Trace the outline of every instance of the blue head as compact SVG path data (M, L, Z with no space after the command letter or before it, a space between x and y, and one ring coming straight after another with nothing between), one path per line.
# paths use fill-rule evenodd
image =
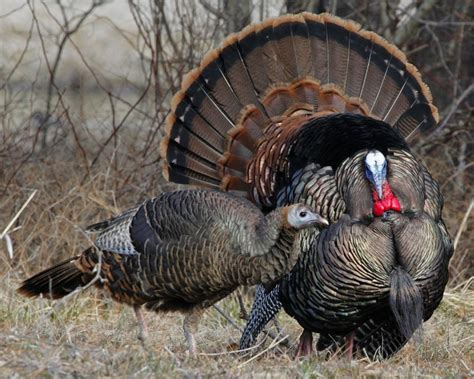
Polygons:
M368 180L372 183L373 187L377 192L379 198L382 199L383 197L383 193L382 186L386 178L387 172L387 161L384 155L380 151L376 150L370 150L367 154L365 160L365 174Z

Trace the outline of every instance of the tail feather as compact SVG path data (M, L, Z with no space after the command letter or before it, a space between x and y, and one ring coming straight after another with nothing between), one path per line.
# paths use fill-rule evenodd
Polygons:
M188 126L188 129L195 130L196 125L200 125L204 122L210 130L216 132L220 141L224 138L229 130L233 127L233 123L226 114L221 111L203 92L198 85L193 88L189 89L187 93L180 91L176 94L172 101L172 109L173 111L167 119L168 127L168 136L170 131L180 127L180 123ZM195 105L198 101L197 95L200 97L199 112L196 111ZM175 125L177 119L180 122ZM195 133L201 135L197 130Z
M207 160L193 150L199 151L198 148L203 146L197 146L196 139L193 139L188 145L186 150L179 144L174 141L169 141L168 148L168 155L171 159L171 163L177 166L184 167L196 173L218 180L221 178L218 175L216 164Z
M240 348L241 350L249 348L253 346L258 336L269 322L275 317L282 307L282 304L279 299L279 285L276 285L268 294L263 285L259 285L256 290L256 294L248 322L242 335L240 342Z
M366 53L371 50L371 43L360 34L361 26L351 21L349 24L351 29L351 32L347 43L347 47L349 51L347 65L349 69L345 82L344 92L351 98L362 98L362 93L363 87L367 79L368 68L371 63L371 55Z
M419 103L410 108L410 109L400 116L394 124L394 128L400 131L407 138L409 138L416 133L417 129L424 133L428 131L430 125L436 124L436 120L434 119L432 105L424 103ZM391 119L389 119L386 121L390 123Z
M92 276L84 273L74 264L80 256L76 256L49 268L39 273L24 281L21 286L16 290L22 295L28 297L36 297L41 295L44 297L51 299L58 299L63 297L72 292L77 288L86 284L92 279Z
M299 76L298 61L296 51L296 43L294 40L292 30L292 25L300 24L298 19L293 19L293 16L284 16L274 21L272 33L272 37L276 43L275 42L276 51L278 55L278 59L281 65L284 76L279 80L283 82L290 82Z
M351 31L347 27L348 23L344 22L344 24L340 25L336 23L325 22L328 44L328 57L329 83L333 83L345 92L346 90L347 80L350 68L349 63L350 65L350 41Z
M408 340L423 323L423 297L420 289L416 284L412 277L402 267L397 267L392 272L390 279L391 283L389 301L390 299L390 307L394 315L399 328L402 333Z
M238 47L238 35L233 35L226 40L220 54L220 58L223 63L223 74L231 87L234 94L237 100L241 106L233 119L236 124L242 109L247 105L250 104L260 105L258 94L251 80L250 75L247 69Z
M306 22L302 15L298 15L293 19L296 21L290 24L291 28L291 33L293 41L294 52L296 57L297 73L297 77L303 78L311 75L314 70L312 63L313 59L310 42L309 37L308 39L309 34Z
M278 83L284 80L285 76L284 72L284 68L278 57L278 47L276 41L272 38L273 34L273 19L264 21L259 27L251 26L258 30L259 45L258 46L260 51L257 52L260 56L262 66L266 72L268 80L268 85L270 86L275 83ZM249 33L250 29L244 30L245 32ZM269 88L267 87L263 92Z
M178 92L177 99L182 98L179 102L175 111L177 120L186 115L188 107L194 107L195 109L201 116L204 119L223 136L225 136L228 130L235 126L232 117L232 109L223 108L222 101L225 96L220 94L217 98L214 98L205 85L202 78L198 76L194 80L189 87ZM192 71L188 76L183 79L183 87L187 81L191 81L199 72Z
M221 182L217 180L213 177L209 177L188 169L184 167L170 163L168 167L164 167L163 171L163 175L166 180L177 183L184 183L201 187L207 187L216 189L220 189Z
M260 38L258 30L255 30L254 26L247 26L239 35L239 39L238 44L240 53L255 91L260 98L268 88L270 82L265 67L262 63L262 58L263 52L261 46ZM260 48L256 48L257 45Z
M213 154L220 155L224 153L226 147L223 143L222 135L208 124L200 115L191 109L186 114L183 121L177 120L175 114L170 114L167 121L168 125L179 125L179 127L174 127L168 131L168 135L169 139L179 143L183 140L191 140L195 139L204 145L203 150L207 152L207 154ZM192 129L189 125L193 125Z
M308 34L310 41L313 63L313 70L312 77L317 78L321 84L325 84L329 83L329 71L328 58L329 54L327 33L326 26L321 16L308 13L303 13L307 26Z
M207 54L199 67L184 77L182 88L173 99L172 113L167 120L167 137L163 141L161 149L169 179L179 183L203 185L238 190L246 187L242 182L247 182L251 191L258 185L249 174L251 164L259 158L258 150L264 149L263 140L273 137L274 126L284 130L295 116L310 115L316 118L333 113L356 113L387 122L406 138L412 138L418 131L425 132L437 124L438 116L429 91L415 67L408 63L404 54L377 34L362 30L360 25L326 14L303 14L283 16L250 26L226 39L221 47ZM232 183L240 185L232 188Z
M219 57L213 52L205 57L201 65L202 68L200 72L196 73L200 75L197 80L200 84L200 89L204 94L215 102L215 106L217 106L224 111L231 121L233 125L238 117L238 116L243 105L233 87L228 77L229 73L224 65L223 56ZM234 63L237 64L237 60L235 59ZM192 105L196 105L194 101Z

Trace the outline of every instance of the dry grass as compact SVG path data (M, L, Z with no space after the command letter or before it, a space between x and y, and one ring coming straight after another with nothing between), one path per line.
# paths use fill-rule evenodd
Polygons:
M101 298L94 289L86 296L78 296L57 309L52 308L52 303L46 300L32 301L19 298L11 288L19 282L11 275L4 275L2 279L0 313L0 366L3 376L9 377L15 374L30 377L83 376L194 377L199 375L225 377L385 377L389 376L418 377L422 376L465 377L472 375L473 359L473 331L472 316L474 309L472 290L459 291L454 294L448 293L440 308L426 325L423 341L419 346L410 344L391 360L381 363L372 363L365 361L348 361L338 358L327 361L317 357L297 362L292 360L293 352L283 348L272 348L256 360L246 363L250 357L238 355L232 352L239 340L239 333L212 309L207 312L201 324L197 339L200 353L197 360L188 357L185 351L185 345L181 330L181 315L173 314L158 317L150 312L145 315L151 329L149 344L145 350L138 341L136 322L131 309ZM290 333L290 340L293 345L300 330L294 321L286 316L281 318L286 332ZM222 304L232 315L237 316L237 302L228 298Z
M192 377L196 376L257 377L383 377L389 376L416 377L422 376L468 377L473 375L474 327L474 291L472 287L472 223L469 217L459 238L457 250L451 264L451 281L443 302L425 328L423 342L417 346L413 342L387 362L347 361L338 357L327 361L320 356L298 362L293 361L294 350L280 347L270 349L256 359L247 362L251 356L234 354L241 334L212 308L206 313L197 336L200 355L198 361L187 357L181 329L181 316L177 314L162 315L146 314L151 330L148 349L144 350L138 341L136 322L131 309L114 303L92 289L58 305L45 300L32 300L19 297L14 290L25 277L66 257L80 252L91 243L80 228L124 209L141 200L168 188L156 174L156 167L149 168L154 177L145 169L138 170L124 159L118 171L107 161L98 166L82 184L84 169L77 161L65 159L66 150L28 161L17 174L0 201L3 228L22 207L34 187L38 192L9 231L13 244L13 259L9 258L6 246L2 241L0 253L0 376L41 377L85 376ZM447 222L452 235L456 235L466 212L470 185L464 197L447 181L447 172L440 169L446 162L433 159L427 161L439 181L445 184ZM280 320L293 346L301 330L294 320L282 314ZM237 303L233 298L224 300L223 307L238 320ZM13 166L4 165L6 175ZM258 351L270 346L267 340ZM467 175L467 184L473 183ZM250 306L250 295L246 300ZM135 183L149 183L142 186Z

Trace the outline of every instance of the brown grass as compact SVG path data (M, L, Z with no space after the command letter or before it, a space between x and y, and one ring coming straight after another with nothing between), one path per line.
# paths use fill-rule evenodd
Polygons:
M5 243L1 243L0 294L0 370L4 376L52 377L59 376L160 376L180 377L184 376L273 377L384 377L389 376L416 377L420 376L467 377L473 374L474 312L474 291L472 287L472 223L468 217L455 254L451 262L451 280L443 302L425 328L423 342L418 345L411 343L392 359L382 363L371 363L363 360L349 362L340 358L326 360L317 356L297 363L293 361L294 350L276 346L248 363L250 356L234 354L241 334L212 308L206 313L197 336L200 355L197 361L186 356L180 314L158 315L146 313L151 331L148 349L144 350L137 339L136 321L130 308L114 303L93 289L58 305L45 300L32 300L19 297L14 290L22 279L66 257L80 252L91 243L81 228L120 211L139 201L169 188L157 175L158 166L137 170L133 163L122 159L119 171L104 160L82 184L84 168L73 159L66 159L67 150L29 160L19 171L1 199L2 229L14 216L25 202L34 187L38 192L9 231L13 244L13 259L9 258ZM446 221L453 236L457 233L467 209L467 201L449 181L449 168L444 160L427 159L431 170L443 186L446 197ZM282 314L280 319L293 347L301 330L295 321ZM237 303L233 298L223 301L223 306L237 321L238 317ZM258 351L270 346L267 340ZM155 175L154 180L144 180L151 176L148 170ZM13 166L4 166L7 175ZM246 300L249 307L252 299L248 295ZM154 183L147 186L139 183Z
M418 346L412 343L405 347L397 356L383 363L371 363L363 360L350 362L341 358L334 358L328 361L316 356L299 362L292 361L294 351L282 347L269 350L257 359L247 363L250 357L233 353L240 334L212 309L207 312L201 324L197 339L200 354L196 360L187 356L181 329L181 316L176 314L156 315L148 312L146 316L150 329L149 344L145 350L138 341L136 322L131 309L104 299L94 289L86 296L78 296L55 310L50 302L45 300L31 301L18 297L11 288L18 282L10 274L2 277L0 315L0 369L5 378L15 374L25 377L87 376L192 377L199 375L225 377L385 377L390 376L415 377L435 375L445 377L467 377L472 374L473 325L471 320L474 309L472 289L447 294L442 305L425 327L423 342ZM281 320L292 344L295 344L300 329L296 323L286 315ZM232 299L223 301L224 308L233 316L237 317L237 302Z

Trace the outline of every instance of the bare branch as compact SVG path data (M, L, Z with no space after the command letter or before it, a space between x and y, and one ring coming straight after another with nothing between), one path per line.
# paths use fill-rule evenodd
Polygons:
M400 47L406 44L407 41L412 37L415 30L419 23L419 19L422 19L440 0L423 0L415 14L408 19L406 23L402 24L396 31L393 39L395 44Z

